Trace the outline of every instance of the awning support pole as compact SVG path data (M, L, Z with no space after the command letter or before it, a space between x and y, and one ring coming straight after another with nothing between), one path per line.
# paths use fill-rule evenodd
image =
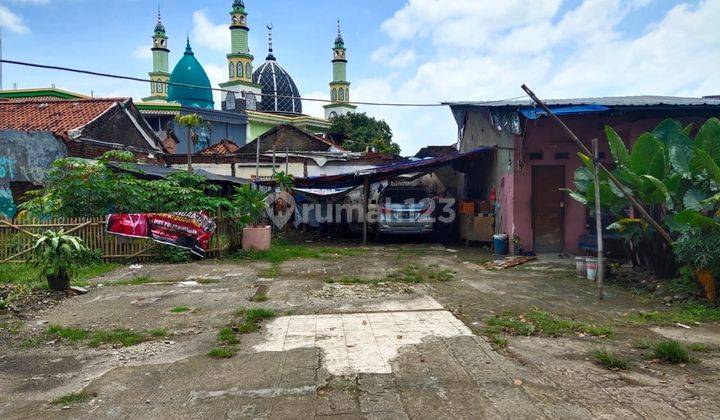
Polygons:
M668 244L672 245L673 239L661 225L653 219L644 207L627 191L625 186L621 184L619 180L600 162L595 163L596 168L603 170L607 175L611 182L613 182L628 200L639 212L644 219L666 240ZM530 97L533 101L545 111L547 115L557 122L570 138L580 149L586 156L593 156L591 152L580 140L569 127L542 102L533 92L533 91L523 83L522 88Z
M369 189L370 185L368 176L365 176L364 181L363 213L363 245L367 245L368 237L369 199Z

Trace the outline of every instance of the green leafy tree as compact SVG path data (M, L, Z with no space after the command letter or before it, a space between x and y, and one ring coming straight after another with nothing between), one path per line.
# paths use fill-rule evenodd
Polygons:
M351 113L335 117L331 121L331 127L329 131L330 136L337 142L350 151L359 152L364 152L369 149L374 149L380 153L400 154L400 146L392 141L392 131L388 124L383 120L378 120L363 113Z
M675 237L691 229L720 229L720 225L711 217L717 213L720 198L720 121L714 117L705 122L694 139L690 137L692 126L683 127L678 121L669 119L662 122L651 132L642 133L629 151L620 137L609 125L605 130L608 143L615 165L613 173L620 181L623 188L632 194L665 229L674 232ZM603 209L619 220L608 228L620 233L627 242L636 262L662 278L670 277L676 273L677 267L672 248L649 224L637 217L630 217L629 206L621 191L601 172L600 196ZM596 192L592 180L596 167L588 156L578 154L585 164L575 172L574 183L575 189L568 191L571 197L593 209Z
M219 210L234 211L234 206L229 199L218 196L219 187L209 183L202 177L193 173L181 172L174 173L161 180L144 180L127 173L114 170L105 164L108 159L101 159L95 163L84 160L68 158L56 161L48 176L44 189L29 192L27 196L29 200L20 205L21 209L35 216L46 217L100 217L110 213L136 213L159 212L206 211L213 213Z
M198 114L192 113L194 114L182 115L177 115L174 120L181 126L186 127L187 131L187 162L188 166L187 168L188 172L192 172L192 155L194 147L193 146L193 138L195 135L194 130L198 127L202 125L204 121Z

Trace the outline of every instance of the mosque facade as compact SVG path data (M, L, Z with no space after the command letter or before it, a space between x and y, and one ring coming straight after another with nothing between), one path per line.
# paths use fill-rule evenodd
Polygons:
M347 53L339 25L332 53L333 78L330 84L330 102L325 107L325 118L317 118L303 114L300 90L290 74L279 63L273 50L272 39L272 27L268 27L269 33L269 44L268 53L263 63L255 67L256 60L249 47L249 36L250 26L244 0L234 0L230 13L230 30L231 48L227 56L227 81L218 85L221 90L221 104L214 104L211 83L202 65L195 56L188 37L184 54L170 73L169 58L170 50L168 37L159 12L153 36L152 52L153 66L150 74L150 95L138 103L138 107L156 128L163 131L175 115L196 112L204 117L213 117L226 122L233 119L228 114L241 114L246 124L244 136L238 135L238 127L221 127L221 133L206 135L203 144L216 144L225 134L236 133L231 140L241 145L254 139L278 125L290 124L312 133L326 133L330 126L330 118L356 111L356 107L350 103L350 83L347 77ZM211 118L205 131L215 131ZM199 137L203 140L202 128Z

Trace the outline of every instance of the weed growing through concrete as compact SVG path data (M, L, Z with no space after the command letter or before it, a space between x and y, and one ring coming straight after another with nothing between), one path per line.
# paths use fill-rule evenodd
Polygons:
M692 343L688 345L688 349L695 352L700 352L705 353L713 351L713 347L705 343L701 343L697 342L696 343Z
M507 347L509 343L509 339L496 335L490 335L489 338L491 343L496 346L503 349Z
M685 363L689 361L689 356L686 348L682 344L677 341L671 340L673 341L665 341L655 344L653 348L653 356L658 359L666 363L675 364Z
M499 316L494 316L486 320L486 334L496 334L503 332L518 335L523 335L527 336L540 333L552 336L557 336L564 333L573 332L584 334L588 334L600 337L609 337L614 334L614 330L610 327L596 326L568 319L560 318L543 311L533 309L523 314L515 315L511 313L507 312Z
M311 247L306 244L300 245L292 244L281 241L276 241L272 246L270 250L264 251L253 250L245 251L235 254L235 258L257 261L265 261L277 264L296 259L317 259L337 257L358 256L364 254L366 250L358 248Z
M630 361L627 359L619 356L615 353L607 349L601 349L593 351L593 356L595 360L607 368L611 370L628 370L630 366Z
M186 306L176 306L178 307L173 307L170 311L170 312L175 313L182 313L189 312L190 310L190 308Z
M62 396L52 401L53 404L57 405L66 406L74 404L78 404L86 402L91 399L91 395L83 391L82 392L72 393Z
M414 264L409 264L403 268L392 273L383 278L370 278L358 276L346 276L338 280L327 280L328 283L336 283L344 285L377 285L383 283L407 283L416 284L430 282L442 282L454 280L456 272L450 269L442 267L436 264L432 264L425 267Z
M145 332L137 332L125 329L106 330L90 331L53 325L48 328L46 332L48 336L73 342L87 341L88 346L94 348L104 345L108 345L128 347L157 338L161 338L167 336L167 330L160 328L151 329Z
M116 286L133 285L142 285L157 282L149 276L139 276L129 279L125 280L121 280L114 282L108 284L110 285Z
M688 303L681 305L675 306L667 311L658 311L633 313L629 315L630 321L639 324L652 324L665 325L678 323L689 324L697 322L716 322L720 321L720 308L711 307L703 304L693 303Z
M230 358L237 352L231 348L222 347L220 348L213 348L206 354L210 357L216 359L225 359Z
M249 300L253 302L265 302L269 299L268 298L266 294L257 294L250 298Z
M50 325L47 330L47 334L54 337L64 339L75 342L84 340L88 337L89 333L88 331L80 329L66 327L62 327L57 325Z
M34 348L40 347L42 345L42 341L36 338L26 338L21 341L20 346L20 347L25 349Z
M120 345L124 347L129 347L140 343L147 340L146 336L140 333L124 329L117 329L109 331L95 331L90 337L89 346L95 348L107 344L114 345L112 346Z
M646 337L644 337L633 341L633 347L637 348L638 349L643 349L643 350L652 348L655 344L654 341Z
M224 327L219 331L217 339L220 344L229 345L234 345L240 343L236 336L234 330L230 327Z

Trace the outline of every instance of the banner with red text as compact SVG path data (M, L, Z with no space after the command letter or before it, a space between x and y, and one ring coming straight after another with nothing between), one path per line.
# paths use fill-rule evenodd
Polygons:
M201 257L205 257L213 234L216 228L215 223L203 212L180 212L176 213L117 214L110 214L107 218L106 231L112 234L136 238L149 238L157 242L186 249Z

